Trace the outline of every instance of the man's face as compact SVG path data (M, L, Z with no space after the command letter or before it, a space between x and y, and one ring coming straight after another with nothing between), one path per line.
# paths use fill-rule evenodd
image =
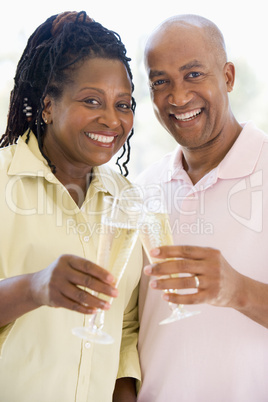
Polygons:
M231 91L233 82L233 72L232 65L219 57L214 47L209 44L201 28L191 27L174 26L164 31L160 31L153 36L147 48L146 55L146 66L149 78L152 99L155 113L159 121L168 132L184 147L191 149L197 149L205 146L215 138L223 134L229 110L228 91Z

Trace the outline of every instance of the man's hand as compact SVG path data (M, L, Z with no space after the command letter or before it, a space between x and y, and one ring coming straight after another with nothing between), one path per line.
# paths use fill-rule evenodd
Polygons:
M199 284L197 292L189 294L185 294L167 293L163 294L163 298L173 303L182 304L189 304L206 303L217 306L221 306L237 308L243 303L243 294L244 276L240 274L231 267L219 251L215 249L192 246L165 246L151 251L152 256L164 261L145 267L144 272L148 275L163 277L151 281L150 286L155 289L191 289L196 288L196 284ZM189 276L179 277L175 274L190 274ZM176 277L165 277L171 275ZM196 276L199 280L194 280Z

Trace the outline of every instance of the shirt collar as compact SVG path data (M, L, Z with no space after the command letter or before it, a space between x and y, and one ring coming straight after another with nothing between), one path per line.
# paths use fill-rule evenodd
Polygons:
M22 137L19 137L14 155L8 171L8 175L31 176L35 177L37 176L45 177L48 173L52 174L51 170L46 160L42 155L39 149L38 143L36 138L34 134L30 131L29 140L26 144L27 134L26 132Z
M44 177L49 181L55 183L60 183L56 177L52 172L46 160L42 155L39 148L37 140L33 132L30 132L29 140L26 144L27 133L20 137L19 137L14 155L8 171L9 175L27 176L36 177ZM115 196L119 194L123 186L127 186L131 184L129 182L125 177L118 174L107 166L103 165L104 166L94 167L93 172L93 178L89 187L91 194L101 191Z
M111 170L106 168L106 166L98 166L93 169L93 178L90 186L94 187L96 190L105 192L110 194L111 195L115 196L116 194L116 187L114 184L113 175L111 174Z
M267 138L266 134L255 126L253 122L249 122L244 124L241 124L243 128L239 136L230 150L225 157L221 162L218 167L218 177L223 179L227 179L238 178L246 176L253 172L259 158L263 144Z
M228 179L244 177L252 173L256 165L264 142L268 138L266 134L255 126L256 125L252 122L240 124L243 128L239 136L232 147L215 170L217 173L217 177L223 179ZM182 149L179 144L171 154L168 154L169 158L167 166L167 170L163 171L160 176L159 181L168 182L174 179L183 179L187 181L188 176L183 167L182 160Z

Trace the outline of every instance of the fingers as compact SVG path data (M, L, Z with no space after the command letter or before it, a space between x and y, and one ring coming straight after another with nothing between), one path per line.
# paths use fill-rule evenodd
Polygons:
M103 282L95 276L91 274L86 274L80 271L75 270L71 270L69 276L69 282L70 282L76 286L80 286L84 288L86 288L98 293L102 293L108 296L115 297L119 296L118 295L118 291L115 287L108 283Z
M184 245L179 246L175 245L177 246L164 246L157 248L153 249L150 253L152 257L155 257L161 259L174 258L195 259L193 260L201 259L205 259L210 253L217 252L217 250L211 248L205 247L192 246Z
M163 299L168 302L176 304L181 304L185 305L190 304L195 304L204 303L203 295L202 292L197 292L199 293L189 294L181 294L181 295L174 293L164 293L162 296Z
M62 307L88 314L97 309L107 309L111 306L107 301L107 295L109 300L112 297L117 297L119 291L114 287L115 279L109 272L95 264L83 258L71 255L62 255L44 270L38 272L33 275L32 284L32 298L36 305L46 305L54 307ZM106 297L106 301L101 299Z
M151 265L147 265L144 269L144 273L148 275L158 276L169 275L180 273L199 274L203 273L205 261L201 260L179 259L175 259L173 260L169 260L155 264Z
M196 286L195 276L185 276L174 278L174 277L155 280L150 281L150 287L154 289L159 290L166 291L162 294L162 298L166 301L176 304L196 304L203 303L207 297L207 290L203 286L200 279L198 289Z
M116 297L118 294L118 290L114 287L115 278L106 270L93 263L90 261L83 258L71 255L65 255L60 257L59 265L62 265L64 271L68 281L76 286L80 286L91 290L98 293L102 293L108 296ZM67 265L69 269L65 269ZM63 275L61 269L61 276Z
M219 265L221 254L218 250L210 248L191 246L163 246L151 251L151 255L160 259L160 262L155 264L146 266L144 269L145 274L158 276L165 275L170 275L174 273L189 273L194 275L199 274L203 274L213 270Z
M224 306L230 305L230 301L234 296L233 284L237 275L233 269L223 257L219 250L211 248L192 246L165 246L151 251L151 256L159 258L159 263L149 265L144 268L144 273L155 277L150 284L151 288L161 290L168 290L169 293L164 294L164 299L176 304L186 304L207 303ZM174 289L174 292L170 291L170 289Z
M62 293L56 294L54 298L54 303L58 303L54 307L60 306L68 309L77 311L86 314L91 314L95 312L99 309L107 310L110 308L110 304L108 302L101 299L97 297L83 289L77 287L73 285L69 284L70 285L65 286Z
M115 279L109 272L88 260L74 256L67 257L68 263L72 268L69 272L69 286L65 286L61 293L75 303L72 307L80 310L82 305L82 310L85 308L105 309L106 310L110 308L110 304L106 301L101 299L103 294L112 297L118 297L118 290L112 285L115 283ZM96 295L92 295L93 291Z
M108 284L112 284L115 283L115 279L111 273L90 261L76 256L70 256L68 261L71 267L76 270L95 278L99 279L99 280Z
M172 277L168 277L163 279L153 280L150 283L151 288L156 289L162 290L171 289L197 289L196 284L195 277L193 276L186 276L182 277L178 277L176 278ZM202 289L201 282L200 280L199 284L198 289Z

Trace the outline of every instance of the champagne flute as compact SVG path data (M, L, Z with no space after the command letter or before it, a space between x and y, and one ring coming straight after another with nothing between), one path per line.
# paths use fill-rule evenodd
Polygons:
M149 261L151 264L161 262L161 260L154 258L150 255L150 250L161 246L168 245L170 246L174 244L168 215L166 206L163 200L163 196L159 190L155 193L156 187L153 191L144 206L145 211L144 212L143 220L140 232L140 236L144 249ZM166 324L201 313L198 311L187 311L182 304L176 304L169 302L169 305L172 311L171 315L159 323L161 325ZM164 291L167 293L177 293L177 289L169 289ZM175 277L179 276L178 273L170 276Z
M121 279L137 240L139 231L139 221L142 209L138 197L128 198L133 192L124 191L124 197L120 198L109 196L104 197L107 207L102 216L101 220L102 228L99 241L96 263L112 273L116 280L115 286L117 287ZM72 333L77 336L90 342L85 345L89 347L90 343L110 344L114 342L112 336L103 331L104 321L104 310L99 309L96 313L90 315L87 327L72 328ZM111 303L114 298L102 295L101 298ZM90 291L94 295L98 295L98 292Z

